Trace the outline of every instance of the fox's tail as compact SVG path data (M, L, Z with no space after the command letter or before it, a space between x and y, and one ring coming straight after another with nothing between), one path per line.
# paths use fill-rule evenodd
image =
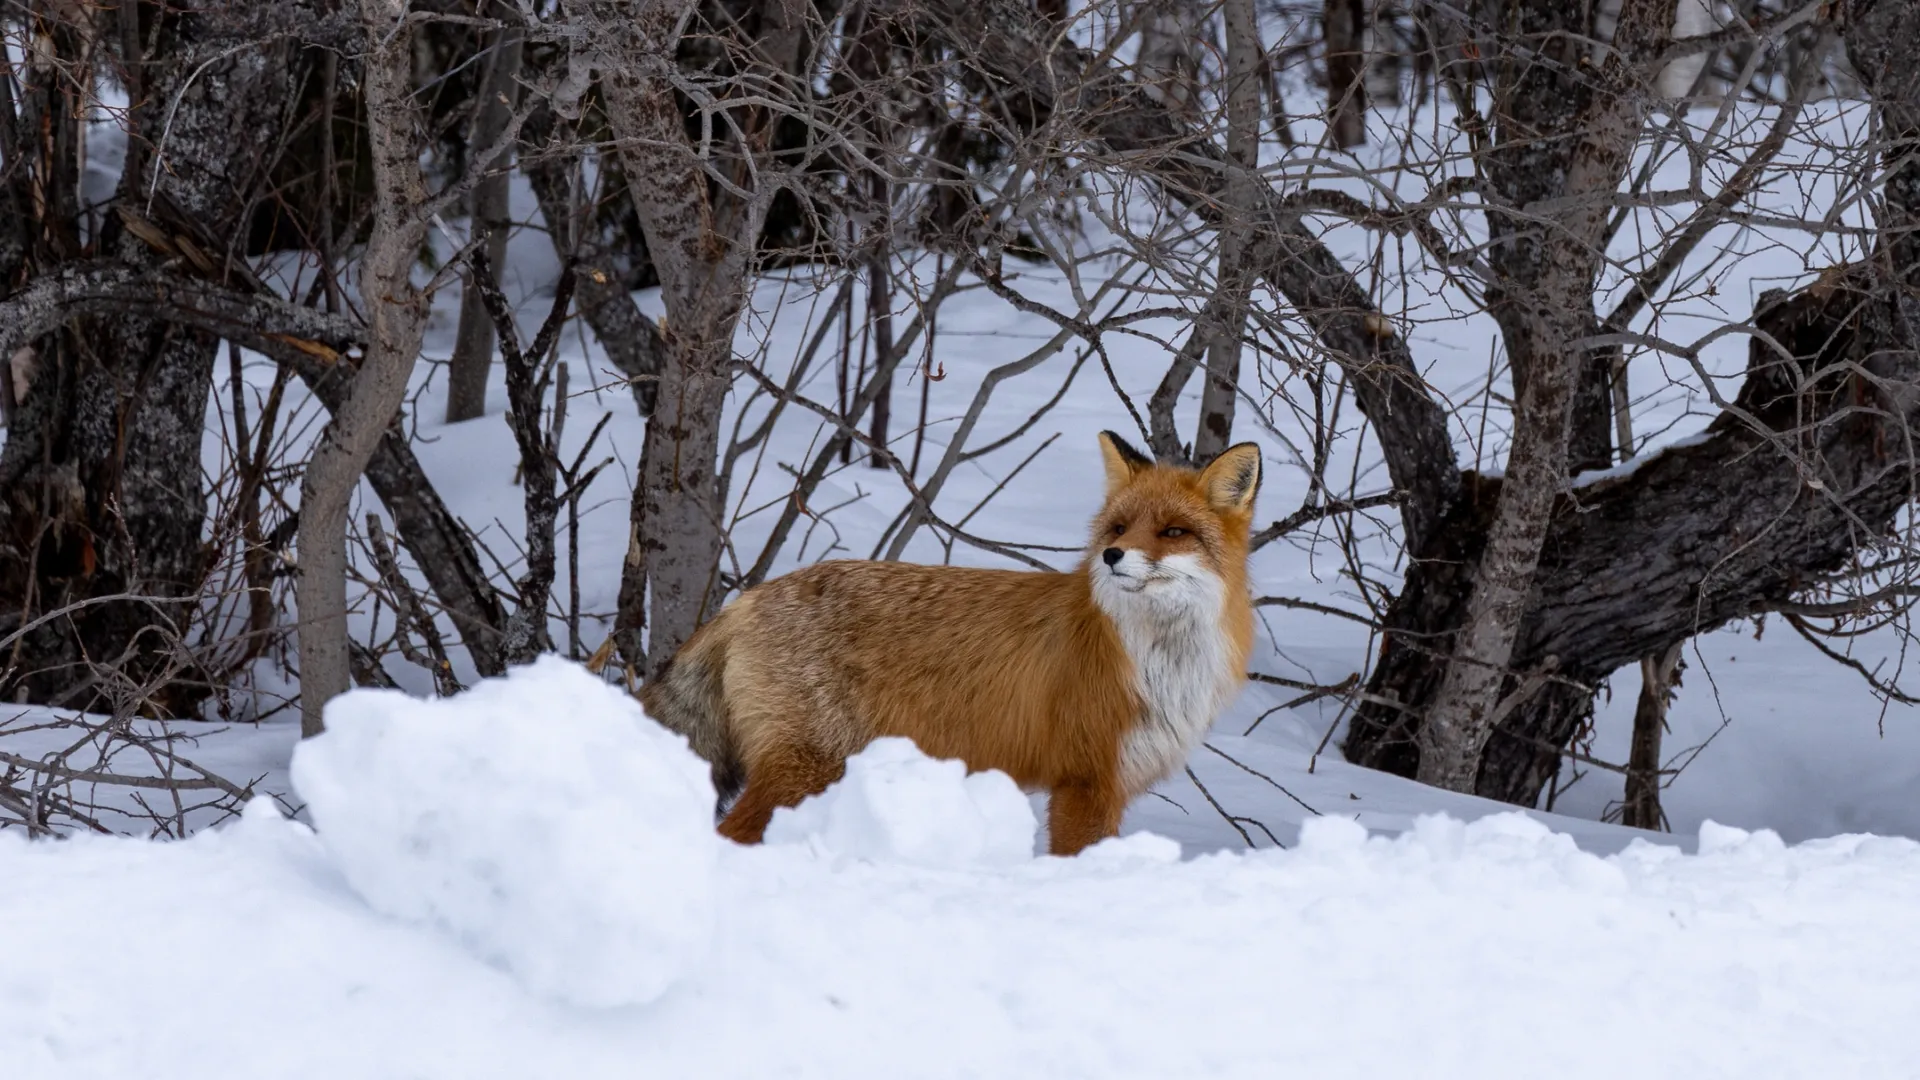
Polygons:
M687 738L693 751L711 764L718 811L724 811L745 785L745 769L737 748L723 692L722 677L727 657L727 635L717 619L691 638L656 676L646 682L640 690L641 701L652 719Z

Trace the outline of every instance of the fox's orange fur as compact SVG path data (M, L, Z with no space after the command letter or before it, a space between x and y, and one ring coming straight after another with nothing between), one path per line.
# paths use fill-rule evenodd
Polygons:
M1027 572L853 561L819 563L750 590L694 635L641 695L651 716L688 736L694 749L712 763L722 801L739 791L719 830L739 842L758 842L775 808L794 805L841 777L846 759L880 736L908 736L928 755L962 760L971 770L1001 769L1029 790L1048 790L1051 851L1068 855L1117 832L1126 803L1178 767L1242 684L1253 633L1245 571L1252 509L1260 477L1260 455L1253 443L1231 447L1203 471L1154 464L1111 433L1102 434L1108 493L1081 566L1073 572Z

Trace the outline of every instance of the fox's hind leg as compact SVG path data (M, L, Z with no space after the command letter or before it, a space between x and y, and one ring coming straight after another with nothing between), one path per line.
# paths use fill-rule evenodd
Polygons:
M775 809L795 806L808 796L820 793L844 775L845 763L843 758L798 745L782 745L769 748L748 764L745 789L717 827L720 834L743 844L755 844L761 841Z
M1049 837L1051 854L1069 856L1100 840L1117 835L1128 799L1114 780L1093 780L1064 782L1054 787L1049 798Z

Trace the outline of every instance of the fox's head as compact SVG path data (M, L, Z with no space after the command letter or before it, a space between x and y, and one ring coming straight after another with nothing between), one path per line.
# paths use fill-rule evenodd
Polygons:
M1140 600L1182 608L1206 601L1218 604L1223 588L1243 589L1252 513L1261 477L1261 453L1253 442L1231 446L1201 470L1158 464L1109 431L1099 436L1107 479L1107 502L1094 522L1087 568L1103 607Z

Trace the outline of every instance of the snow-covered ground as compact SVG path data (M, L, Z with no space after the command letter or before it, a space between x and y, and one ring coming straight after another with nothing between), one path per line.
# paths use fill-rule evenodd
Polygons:
M0 1049L11 1075L31 1077L747 1077L1535 1077L1912 1077L1920 1048L1911 1008L1920 998L1920 843L1854 836L1786 848L1775 835L1706 827L1698 855L1644 843L1602 858L1518 814L1466 824L1432 816L1397 838L1374 836L1343 815L1315 819L1292 849L1181 859L1177 845L1149 836L1122 838L1073 859L1030 858L1033 816L1011 785L973 782L897 746L878 746L826 804L785 815L767 846L740 849L713 835L703 766L625 696L552 659L444 703L360 690L331 707L330 733L296 752L293 776L319 833L259 800L241 820L177 844L86 837L54 846L0 835Z

